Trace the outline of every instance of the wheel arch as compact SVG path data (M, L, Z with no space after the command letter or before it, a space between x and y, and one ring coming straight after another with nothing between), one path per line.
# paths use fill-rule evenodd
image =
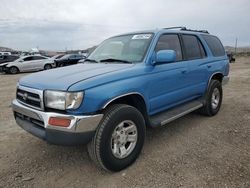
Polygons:
M142 114L145 120L145 121L147 125L149 121L148 116L148 109L147 105L145 101L146 101L143 95L137 92L130 92L132 93L128 93L117 96L111 99L103 105L102 109L105 109L111 105L116 104L126 104L134 107L139 110Z
M20 68L19 67L15 65L10 65L12 66L8 67L7 71L8 70L9 73L11 71L9 70L13 67L17 68L18 72L17 70L17 73L21 72Z
M211 80L214 80L212 79L220 81L222 83L223 78L224 76L222 72L216 72L211 75L207 84L207 89L209 87Z
M53 67L51 63L46 63L45 65L44 63L43 69L44 67L44 70L46 65L50 65L52 69Z

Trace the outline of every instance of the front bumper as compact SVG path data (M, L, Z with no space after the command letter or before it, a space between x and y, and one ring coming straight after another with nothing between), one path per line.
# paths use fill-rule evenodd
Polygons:
M85 144L89 142L94 135L97 127L103 116L103 114L89 115L79 116L69 115L58 113L40 111L26 106L22 104L15 99L12 103L12 107L17 124L25 130L30 133L48 142L53 144L66 145L72 145ZM66 118L71 120L69 127L62 127L50 125L48 122L50 117Z

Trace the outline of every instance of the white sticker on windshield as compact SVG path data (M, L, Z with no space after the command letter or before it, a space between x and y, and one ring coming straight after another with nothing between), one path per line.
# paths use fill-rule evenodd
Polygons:
M137 34L139 35L135 35L131 38L134 39L149 39L150 38L152 34Z

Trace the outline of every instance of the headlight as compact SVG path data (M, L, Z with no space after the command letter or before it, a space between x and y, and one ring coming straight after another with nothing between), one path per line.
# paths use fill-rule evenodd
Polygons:
M62 110L69 109L77 109L81 104L83 99L84 93L82 92L68 92L56 91L46 90L44 94L45 104L45 106L50 108Z

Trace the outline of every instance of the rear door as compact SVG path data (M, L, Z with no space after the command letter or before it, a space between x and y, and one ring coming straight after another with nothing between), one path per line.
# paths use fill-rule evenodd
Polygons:
M188 95L192 98L197 98L203 95L204 92L206 88L207 72L207 66L208 60L207 55L204 49L204 47L200 40L198 36L189 34L182 34L182 40L184 48L184 58L188 65L188 69L189 69L186 79L186 81L188 85L187 91Z
M33 56L33 59L31 63L31 69L34 70L43 70L44 68L44 61L48 58L46 58L42 56Z

